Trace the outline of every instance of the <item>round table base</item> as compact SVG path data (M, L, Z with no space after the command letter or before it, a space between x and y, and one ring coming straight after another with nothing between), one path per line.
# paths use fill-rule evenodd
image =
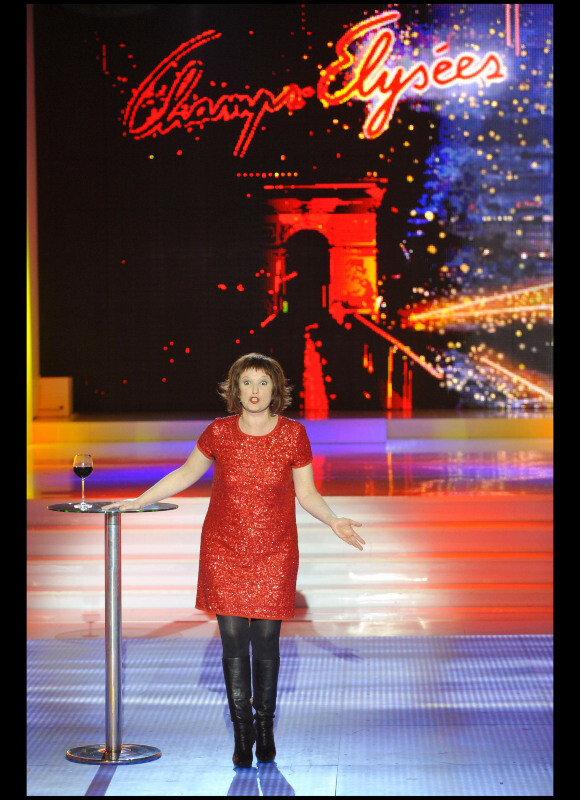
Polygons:
M130 744L122 744L121 751L117 758L112 757L106 753L105 744L96 744L72 748L66 751L66 755L67 759L80 763L95 764L107 764L118 765L136 763L140 763L156 759L161 756L161 752L158 748L146 745Z

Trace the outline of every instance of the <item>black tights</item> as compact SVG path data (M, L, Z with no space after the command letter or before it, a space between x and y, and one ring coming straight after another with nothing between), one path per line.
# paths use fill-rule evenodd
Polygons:
M217 615L223 650L223 658L238 658L248 656L251 642L253 658L260 660L273 660L279 658L279 639L281 627L281 620L252 619L242 617Z

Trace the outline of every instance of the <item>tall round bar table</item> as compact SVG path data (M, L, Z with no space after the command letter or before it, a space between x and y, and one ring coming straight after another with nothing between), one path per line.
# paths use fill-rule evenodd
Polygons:
M153 504L136 511L104 511L103 507L117 501L95 501L85 510L72 503L49 505L48 510L83 514L100 513L104 515L105 538L105 648L106 670L105 719L105 743L70 748L66 753L66 758L78 763L119 765L150 761L160 757L162 752L153 746L122 743L122 681L121 658L122 631L121 590L121 514L163 511L177 509L177 505L166 503Z

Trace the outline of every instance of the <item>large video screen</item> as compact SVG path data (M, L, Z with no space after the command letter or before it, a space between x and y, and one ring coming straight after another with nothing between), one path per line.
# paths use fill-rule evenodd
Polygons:
M552 408L553 247L553 6L546 4L210 4L37 4L34 9L38 184L40 369L43 376L73 376L75 412L214 413L224 409L216 388L237 356L258 351L278 358L294 388L291 414L469 408L506 412Z

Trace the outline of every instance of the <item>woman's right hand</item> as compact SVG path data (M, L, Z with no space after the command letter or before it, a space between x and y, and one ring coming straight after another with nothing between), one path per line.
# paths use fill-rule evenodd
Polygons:
M140 510L144 506L137 499L129 500L126 500L114 502L102 507L102 511L117 511L121 512L126 511L136 511Z

